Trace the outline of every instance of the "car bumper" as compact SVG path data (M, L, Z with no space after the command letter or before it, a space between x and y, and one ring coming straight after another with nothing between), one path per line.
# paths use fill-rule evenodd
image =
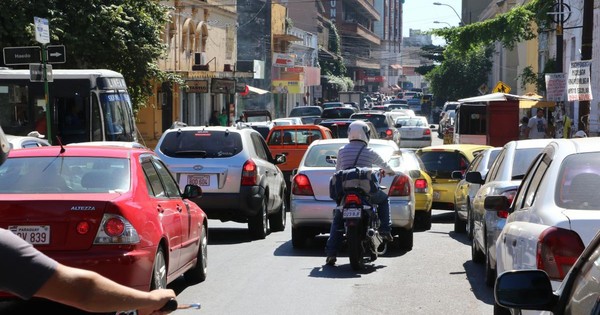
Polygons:
M454 210L454 198L457 182L452 182L446 183L433 184L433 208L436 209Z
M432 194L420 193L415 193L415 211L430 211L432 207L432 202L433 202L432 198Z
M217 219L225 221L231 220L241 222L246 222L248 217L256 216L261 208L265 192L264 188L260 186L242 186L239 193L203 193L201 197L192 200L199 205L206 214L209 219Z
M420 148L430 146L432 145L432 141L430 136L429 138L423 139L400 139L400 147L407 148Z

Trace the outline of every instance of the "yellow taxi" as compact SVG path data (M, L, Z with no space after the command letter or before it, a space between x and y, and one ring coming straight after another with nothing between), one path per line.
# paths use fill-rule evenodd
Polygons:
M433 189L431 177L427 173L422 162L416 154L414 149L405 149L403 148L396 154L392 156L388 162L393 167L401 167L402 171L409 175L413 180L413 187L415 198L415 220L414 218L415 229L428 230L431 228L431 216L433 197Z
M417 154L423 163L425 169L431 178L433 187L433 202L432 206L434 209L451 210L455 210L455 192L459 179L452 179L452 172L459 171L463 174L473 159L484 150L492 147L487 145L465 144L452 144L450 145L441 145L425 147L417 150Z

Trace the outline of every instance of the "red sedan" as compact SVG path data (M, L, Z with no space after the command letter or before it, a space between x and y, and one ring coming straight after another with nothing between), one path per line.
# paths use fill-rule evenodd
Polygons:
M187 199L197 197L202 193L199 186L187 185L183 193L162 161L151 150L136 148L88 146L70 147L51 146L40 148L12 150L6 162L0 166L0 226L20 236L46 254L64 264L95 271L124 285L143 290L162 288L182 274L192 283L198 283L206 279L207 263L207 218L201 207Z

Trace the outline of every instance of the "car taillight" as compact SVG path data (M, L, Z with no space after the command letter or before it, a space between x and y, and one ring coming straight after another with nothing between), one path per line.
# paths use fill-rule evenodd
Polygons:
M105 214L100 225L100 227L95 237L94 244L134 244L139 242L140 240L138 233L128 220L121 216L112 214Z
M347 194L345 197L343 205L353 204L358 206L362 205L362 202L359 196L355 194Z
M389 189L388 196L409 196L411 191L410 188L410 180L408 176L404 175L397 175L394 179L390 188Z
M566 275L584 249L584 245L581 239L577 233L573 231L556 227L550 227L541 233L538 239L536 260L538 269L545 271L552 280L563 280Z
M423 131L423 135L431 135L431 130L430 129L426 129Z
M416 179L414 183L416 193L426 193L428 189L428 185L426 180L424 179Z
M508 204L511 205L516 194L517 190L515 189L513 190L508 190L502 193L501 195L505 196L508 200ZM507 208L507 210L500 210L496 212L498 217L501 218L507 218L509 213Z
M296 174L298 175L294 176L292 187L292 193L295 195L299 195L312 196L314 195L311 184L309 179L306 175L302 174Z
M390 129L388 129L385 131L386 137L392 137L393 133L394 132Z
M256 185L258 180L257 181L258 176L257 167L253 160L249 159L244 164L242 170L241 185L244 186L252 186Z

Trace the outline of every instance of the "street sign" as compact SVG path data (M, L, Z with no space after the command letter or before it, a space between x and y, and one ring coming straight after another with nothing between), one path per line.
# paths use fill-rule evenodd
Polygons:
M48 63L56 64L57 63L65 63L66 61L66 50L64 45L48 45L47 48L47 57L46 59Z
M46 44L50 42L49 30L49 26L48 19L38 17L34 17L35 31L35 33L36 41L43 44Z
M511 89L508 85L501 81L498 81L498 82L494 88L493 91L495 93L509 93Z
M33 82L44 82L44 78L43 71L44 69L43 64L31 64L29 65L30 73L30 81ZM47 64L46 67L47 78L47 82L53 82L52 69L52 65Z
M28 46L26 47L7 47L3 48L4 58L4 65L21 65L33 63L41 63L40 47L36 46Z

